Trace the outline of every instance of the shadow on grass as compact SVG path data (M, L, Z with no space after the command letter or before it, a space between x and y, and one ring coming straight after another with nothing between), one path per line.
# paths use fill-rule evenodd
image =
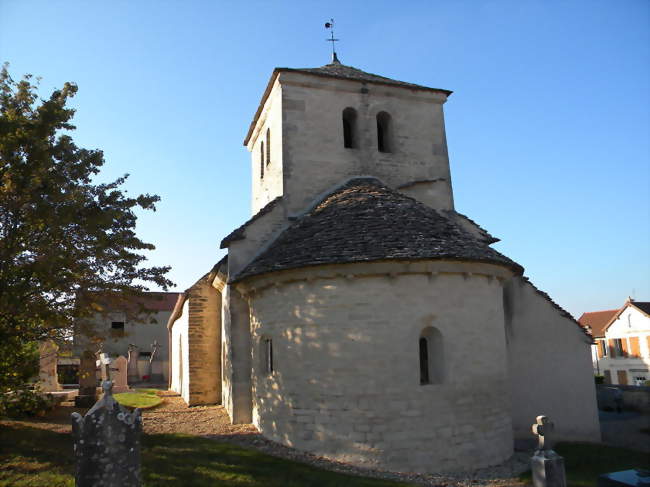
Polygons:
M585 487L596 486L598 476L605 473L626 470L636 468L650 468L650 456L644 452L624 448L608 446L592 443L566 443L558 443L555 450L558 454L564 456L568 487ZM525 481L531 482L531 475L529 471L520 478Z
M51 487L74 487L74 461L72 453L72 441L70 435L39 428L18 426L9 426L2 424L0 428L0 487L23 487L40 485Z
M406 486L407 484L350 476L322 470L303 464L273 457L254 450L246 449L226 443L192 436L167 434L163 435L143 435L142 458L143 487L188 486L286 487L389 487ZM27 426L1 425L0 430L0 487L23 487L39 485L51 487L74 487L74 464L71 435Z

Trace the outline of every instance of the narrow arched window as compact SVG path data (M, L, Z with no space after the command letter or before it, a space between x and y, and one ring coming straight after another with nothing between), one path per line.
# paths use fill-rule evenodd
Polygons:
M270 153L271 143L270 139L271 139L270 129L267 128L266 135L266 165L268 166L270 162Z
M386 112L383 111L378 113L376 118L377 124L377 145L379 152L387 153L392 152L392 123L391 116Z
M264 158L265 154L264 147L264 143L263 140L260 144L260 164L261 178L264 178Z
M419 339L419 355L420 385L431 384L439 384L444 382L444 377L445 373L444 368L444 354L442 336L438 329L432 327L427 327L421 333Z
M426 384L430 383L429 372L429 367L428 348L429 348L426 337L420 337L419 342L419 350L420 372L420 384Z
M357 144L356 140L357 136L356 131L357 133L356 123L357 125L357 117L356 110L350 107L343 109L342 118L343 130L344 148L356 148Z
M264 338L262 342L263 346L263 359L264 361L263 366L265 374L272 374L274 369L273 366L273 354L272 339L268 338Z

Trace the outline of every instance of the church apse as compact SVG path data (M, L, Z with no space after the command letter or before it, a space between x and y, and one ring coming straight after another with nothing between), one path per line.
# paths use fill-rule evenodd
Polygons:
M265 436L287 445L361 465L420 471L461 468L477 462L477 451L490 452L478 460L483 465L498 463L512 454L512 426L510 420L501 303L501 282L485 274L465 277L462 265L447 264L446 271L432 279L426 272L385 272L370 265L363 271L346 276L338 273L341 269L323 268L311 279L303 279L301 273L286 273L266 288L263 280L250 282L249 297L251 308L253 421ZM431 366L427 383L422 383L418 343L421 338L429 339ZM267 372L264 342L271 338L273 346L273 372ZM469 291L459 303L460 290ZM440 363L444 336L444 364ZM436 325L422 328L424 320ZM431 308L438 310L431 321ZM471 359L464 350L473 349ZM441 369L449 370L443 380ZM397 264L392 270L405 271Z

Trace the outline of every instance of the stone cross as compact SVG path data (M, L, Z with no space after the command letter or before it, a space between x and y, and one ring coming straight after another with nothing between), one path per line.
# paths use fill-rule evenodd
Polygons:
M151 345L153 350L150 359L150 365L149 369L150 373L150 382L163 382L162 363L159 356L158 349L161 347L155 339L152 345Z
M536 423L532 425L532 433L538 436L538 445L537 450L546 451L552 450L552 434L554 430L554 423L550 421L548 417L543 415L541 415L536 417Z
M51 340L47 340L39 343L39 384L41 389L45 392L51 392L61 390L58 380L57 370L58 350L59 347Z
M102 385L104 392L103 398L94 405L83 418L79 413L72 413L72 428L74 440L74 453L76 462L75 483L76 487L137 487L141 486L140 469L140 440L142 425L140 409L130 412L123 406L116 402L112 395L112 383L106 380Z
M93 406L97 399L96 390L97 386L96 371L96 366L95 355L90 351L84 351L81 355L79 369L79 394L75 398L75 406L80 407L85 407L89 408Z
M124 356L120 356L111 362L109 367L110 379L114 385L113 389L115 393L121 393L126 392L129 390L127 378L127 360Z
M132 384L140 380L138 369L139 349L136 345L130 344L128 348L128 382Z
M551 449L551 435L554 429L554 425L547 416L541 415L536 417L536 422L532 426L532 432L538 436L538 448L531 459L531 468L534 487L566 487L566 479L564 463L564 459Z
M99 355L98 366L100 369L101 378L102 382L103 382L109 379L109 367L111 363L111 360L108 354L101 352Z
M154 340L154 341L151 345L152 349L152 353L150 359L150 363L154 362L153 361L158 359L157 354L158 356L158 351L160 347L160 346L157 341L158 340Z

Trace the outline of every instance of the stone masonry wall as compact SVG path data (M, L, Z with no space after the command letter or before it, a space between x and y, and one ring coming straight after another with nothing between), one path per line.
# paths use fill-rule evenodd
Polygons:
M316 198L352 176L369 175L377 177L393 188L412 181L437 180L435 184L429 185L429 190L418 194L423 203L436 208L453 209L453 202L442 104L446 101L446 95L436 92L411 90L402 88L361 83L347 80L326 79L297 73L281 73L283 122L282 131L283 189L289 212L300 212ZM376 115L381 111L391 114L393 132L391 152L378 152ZM347 106L357 111L357 148L345 148L343 144L342 113Z
M456 273L383 273L382 264L367 264L349 269L365 269L366 275L340 274L336 277L319 278L325 266L319 266L310 280L291 280L291 272L276 276L276 286L250 291L252 347L253 421L265 436L287 445L355 464L410 471L427 472L484 466L500 462L512 454L512 433L500 280L484 274ZM437 328L443 336L444 380L442 384L420 385L418 343L421 331L430 326ZM273 340L273 374L265 373L263 343L265 337ZM473 266L458 264L466 271Z
M600 427L598 417L594 379L590 355L590 340L575 322L566 317L529 283L520 278L514 278L504 289L509 370L511 385L513 424L516 437L530 438L530 426L537 415L545 414L554 420L557 436L567 440L600 441Z
M283 195L282 146L282 97L280 85L277 80L266 101L264 108L259 118L254 132L248 145L248 149L251 153L251 173L252 195L251 205L252 215L256 214L259 210L276 197ZM261 149L263 142L266 162L266 154L270 155L269 161L264 163L264 176L262 178ZM270 147L267 148L267 128L270 132Z
M251 340L248 304L242 297L237 290L226 284L223 293L223 347L222 351L224 364L223 374L223 404L233 423L250 423L252 411L251 386Z
M195 284L189 291L188 321L189 375L188 391L189 395L188 405L213 404L221 402L221 305L221 295L205 277Z

